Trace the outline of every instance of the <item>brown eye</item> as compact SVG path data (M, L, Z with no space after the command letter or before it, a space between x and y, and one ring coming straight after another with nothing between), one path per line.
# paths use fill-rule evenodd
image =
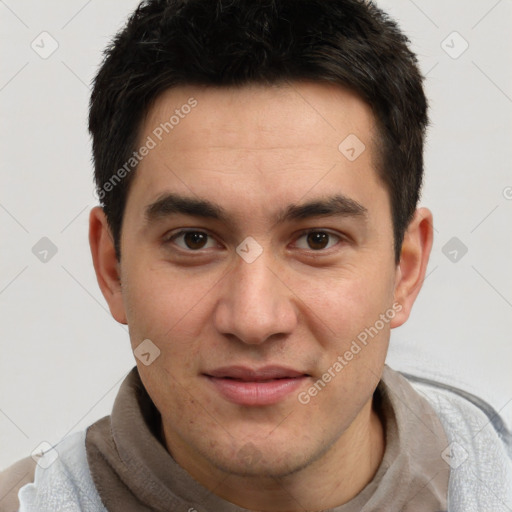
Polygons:
M330 248L337 244L341 237L333 233L320 230L313 230L303 234L296 242L296 246L301 249L319 251Z
M186 245L189 249L199 249L203 248L207 241L208 236L204 233L198 232L188 232L184 234L184 241Z
M307 235L307 241L310 248L314 250L318 250L323 249L328 245L329 239L329 235L324 232L312 232Z
M207 249L216 246L214 239L206 233L201 231L180 231L169 239L169 242L172 242L182 249L192 251L198 251L202 249Z

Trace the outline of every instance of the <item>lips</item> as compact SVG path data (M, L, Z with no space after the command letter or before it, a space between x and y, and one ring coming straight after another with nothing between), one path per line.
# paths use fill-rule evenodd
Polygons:
M254 406L270 405L279 402L302 385L310 376L303 372L279 366L268 366L256 369L240 366L230 366L208 371L204 375L216 391L224 398L239 405Z
M224 367L207 372L207 375L218 378L230 378L245 381L261 381L288 378L295 378L305 375L305 373L278 366L267 366L257 370L241 366L233 366L229 367Z

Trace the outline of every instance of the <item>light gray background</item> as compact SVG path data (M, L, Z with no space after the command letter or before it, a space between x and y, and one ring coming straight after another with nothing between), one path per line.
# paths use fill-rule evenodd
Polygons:
M83 429L110 411L119 383L134 364L126 329L111 318L95 279L87 240L88 212L94 204L89 140L86 125L90 81L98 67L104 47L138 2L134 0L71 0L65 1L0 0L1 67L0 74L1 157L0 222L0 390L0 469L28 454L43 441L54 444L69 432ZM401 23L420 59L431 107L431 124L426 151L426 179L422 204L433 209L436 233L428 276L408 325L393 331L389 363L396 368L428 375L441 372L441 380L457 384L491 402L512 424L512 171L512 68L510 58L512 43L512 0L387 0L377 2ZM31 250L42 237L50 238L58 252L44 263ZM456 236L469 250L454 263L443 253L444 245ZM45 60L30 47L33 40L41 52L51 49L51 40L39 34L46 30L60 46ZM456 59L465 41L470 47Z

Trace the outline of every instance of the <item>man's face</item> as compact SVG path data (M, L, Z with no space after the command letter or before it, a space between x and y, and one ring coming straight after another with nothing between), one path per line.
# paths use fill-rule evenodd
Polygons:
M149 366L137 361L143 383L162 416L165 438L170 451L185 468L202 462L232 473L279 476L302 469L337 446L348 433L367 423L371 412L371 398L381 374L388 344L396 281L390 201L387 192L376 173L375 124L370 108L355 95L335 86L305 83L279 87L250 86L237 89L177 88L164 93L151 108L142 125L139 147L152 138L156 145L140 162L127 200L122 233L120 270L123 302L133 350L148 339L161 353ZM215 208L190 209L190 201L209 201ZM330 213L314 204L310 208L300 209L305 203L325 203L332 208ZM330 368L330 377L310 391ZM161 128L174 115L172 128Z

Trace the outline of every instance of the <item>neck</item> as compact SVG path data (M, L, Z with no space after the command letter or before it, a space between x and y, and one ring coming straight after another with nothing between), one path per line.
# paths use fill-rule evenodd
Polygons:
M384 429L380 418L373 409L371 400L359 414L347 430L315 460L296 472L281 478L245 476L234 475L224 472L196 453L191 453L189 447L182 445L174 439L169 443L171 438L163 427L165 442L176 461L204 486L220 497L243 508L265 512L290 512L308 510L322 510L339 506L351 500L369 483L377 471L383 457L385 445Z

